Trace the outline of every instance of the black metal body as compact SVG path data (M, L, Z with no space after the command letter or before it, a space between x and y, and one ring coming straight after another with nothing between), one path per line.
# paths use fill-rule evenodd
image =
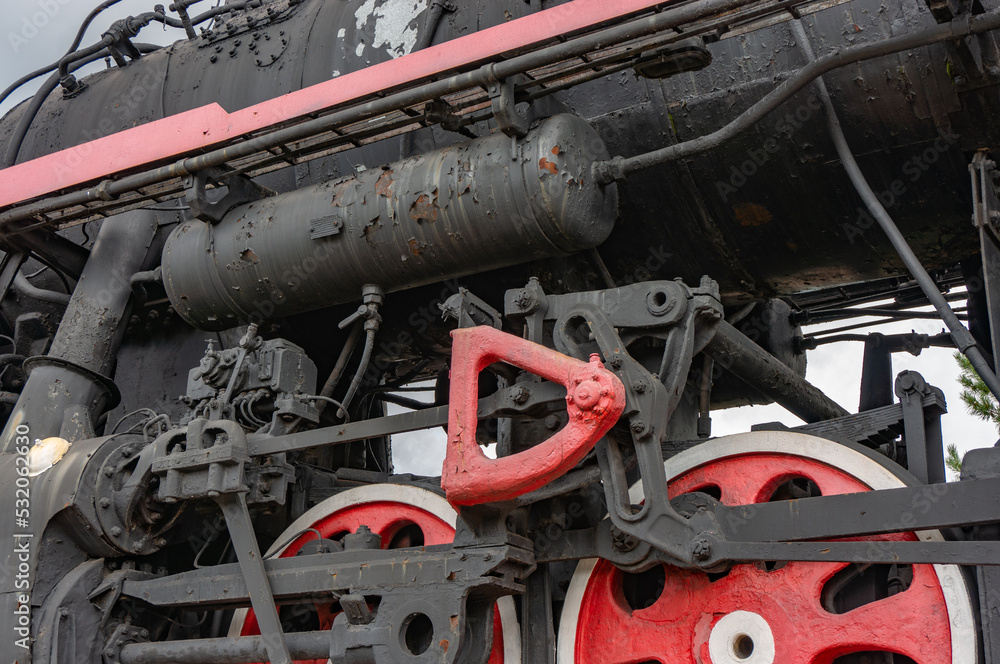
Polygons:
M636 574L661 564L714 575L746 563L793 561L977 565L984 662L997 662L1000 546L1000 449L976 454L958 483L946 484L940 423L944 396L911 371L892 377L890 353L952 343L997 360L997 198L991 150L999 148L996 2L949 8L864 0L812 13L791 31L799 10L703 0L538 50L547 55L588 48L619 33L694 15L703 33L636 63L643 78L620 68L524 105L535 52L386 96L221 150L265 159L239 173L214 151L192 158L191 173L172 164L36 202L38 217L0 209L2 314L14 348L0 359L0 401L9 412L0 445L0 488L27 482L35 499L30 523L0 515L0 540L31 541L24 553L0 552L12 575L0 579L0 617L23 641L0 640L0 658L21 664L179 662L437 662L483 664L491 654L496 600L518 599L524 662L555 662L555 615L567 563L595 556ZM210 103L233 110L562 3L553 1L251 0L192 16L187 2L115 24L98 44L65 57L49 87L66 90L21 106L0 121L0 146L20 162ZM622 417L573 471L516 499L459 508L454 542L426 547L410 540L393 550L364 524L279 559L262 552L311 507L358 484L398 483L441 491L439 478L392 477L391 436L449 425L449 331L483 324L586 362L595 354L624 387ZM708 439L711 407L776 401L808 423L798 430L851 449L910 482L906 488L738 506L699 492L670 497L663 460ZM831 339L804 335L799 324L863 316L852 304L896 297L867 314L904 319L931 297L903 279L903 263L919 259L945 286L967 282L971 335L868 337L860 413L852 414L805 380L805 351ZM502 457L527 454L567 423L567 387L497 362L463 390L478 394L477 429ZM43 216L75 196L132 209L129 186L160 182L170 201L103 220L95 243L72 227L55 234ZM916 254L892 253L836 159L854 163L844 141L858 149L860 165ZM418 120L431 127L400 135L422 93L481 87L482 108L459 119L435 96ZM322 124L357 148L276 168ZM188 39L145 55L129 41L141 24L155 22L184 29ZM336 606L328 630L289 628L286 608ZM943 528L948 541L858 542L851 537ZM251 607L262 636L227 636L228 610ZM119 66L78 82L71 64L107 52ZM771 15L772 23L747 33L725 22L729 11ZM33 439L66 445L58 459L43 458ZM435 378L433 403L404 394ZM23 272L37 262L49 270L33 284ZM416 615L426 620L416 648L409 638ZM817 53L791 41L806 29ZM388 414L385 403L402 404L412 412ZM642 505L628 492L641 479ZM337 115L356 126L340 135ZM221 15L201 36L194 28ZM25 605L35 620L20 627Z

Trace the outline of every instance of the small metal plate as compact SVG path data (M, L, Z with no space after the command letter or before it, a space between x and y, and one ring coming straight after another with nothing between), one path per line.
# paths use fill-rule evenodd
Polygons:
M314 240L330 236L339 234L342 227L342 221L336 216L332 215L312 220L310 223L310 238Z

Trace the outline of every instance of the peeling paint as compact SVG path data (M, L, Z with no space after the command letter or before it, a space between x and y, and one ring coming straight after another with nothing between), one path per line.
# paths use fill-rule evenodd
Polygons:
M29 477L35 477L50 469L62 459L72 444L66 440L57 436L37 441L29 451L27 456Z
M384 48L391 57L395 58L410 54L417 43L419 28L415 20L428 8L423 0L381 0L366 0L356 13L358 31L364 30L371 18L375 20L374 35L371 46L377 49Z
M418 223L428 222L432 222L438 219L440 209L439 204L439 190L435 188L432 192L419 195L410 208L409 216Z
M546 171L554 175L558 174L559 170L556 163L551 161L544 157L542 157L539 162L539 166L541 170Z

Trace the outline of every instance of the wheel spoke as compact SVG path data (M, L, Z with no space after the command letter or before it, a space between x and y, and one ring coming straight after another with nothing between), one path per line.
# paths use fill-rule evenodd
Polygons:
M584 566L573 580L562 618L571 631L560 633L560 664L604 663L727 664L747 659L735 647L757 647L752 661L770 664L830 664L846 654L866 652L896 652L923 664L975 664L974 650L956 645L951 628L953 608L963 625L972 620L967 593L962 605L946 602L941 580L949 579L948 589L961 584L958 569L921 565L892 570L884 566L865 567L844 563L744 564L714 575L666 567L661 596L637 605L626 578L608 562L600 560L592 569ZM869 457L828 442L790 434L767 434L755 439L752 434L730 444L723 439L703 444L689 454L697 463L679 463L685 452L667 463L670 497L697 490L715 496L726 505L741 505L819 495L832 495L903 486L902 482ZM915 540L913 533L857 539L861 541ZM857 472L857 477L835 465L841 449ZM887 596L905 577L907 568L914 574L906 589ZM713 459L708 452L693 452L722 446L727 452ZM797 452L807 443L811 456ZM858 477L866 477L874 486L865 485ZM684 470L670 472L671 463ZM785 437L786 445L771 442ZM953 660L953 647L961 656Z
M832 661L836 657L849 652L874 651L894 652L908 656L919 664L947 664L951 662L951 642L949 622L944 606L944 598L932 565L918 565L913 567L914 578L909 588L890 597L872 602L843 614L818 614L810 630L810 641L817 664Z

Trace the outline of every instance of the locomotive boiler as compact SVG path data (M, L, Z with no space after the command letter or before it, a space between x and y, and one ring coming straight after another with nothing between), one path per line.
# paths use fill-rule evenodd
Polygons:
M943 394L912 370L893 375L893 355L949 346L968 358L987 390L1000 397L1000 204L994 151L1000 150L1000 5L990 0L235 0L216 4L182 0L113 22L94 44L81 43L87 28L118 2L95 7L68 53L5 90L42 77L38 92L0 119L0 322L1 409L0 520L0 653L17 663L337 663L988 664L1000 661L999 452L985 448L966 455L959 481L946 482L940 419L947 412ZM866 344L857 413L807 381L807 354L821 345L851 341ZM712 437L712 410L778 402L804 422L796 429L766 423L738 436ZM438 477L394 472L392 437L419 430L447 442ZM869 330L870 320L940 319L947 333L888 335ZM176 31L170 47L144 44L141 31L152 24Z

